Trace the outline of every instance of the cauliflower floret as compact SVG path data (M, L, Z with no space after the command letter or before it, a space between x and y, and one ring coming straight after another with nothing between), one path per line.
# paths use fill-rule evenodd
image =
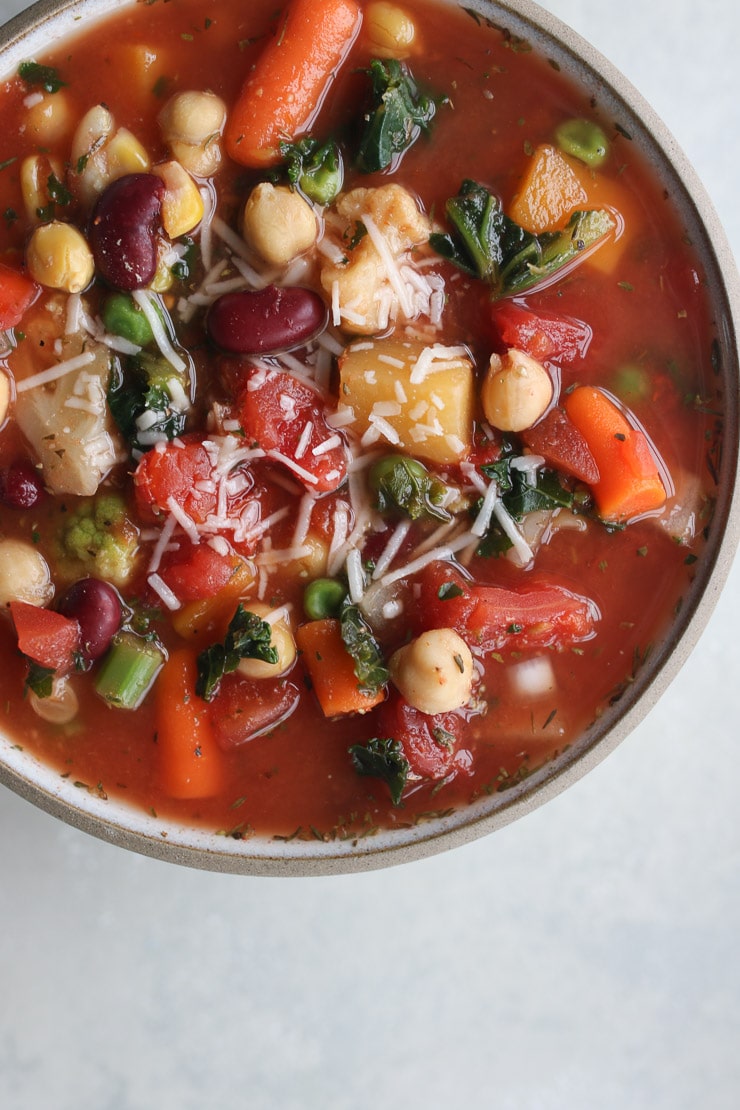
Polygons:
M409 252L427 242L431 229L429 221L408 191L396 184L373 188L357 188L340 197L335 209L344 224L343 246L351 242L341 261L329 260L322 266L321 279L323 288L331 296L335 314L345 329L353 334L373 334L383 330L400 313L412 319L419 311L415 298L399 273L399 265L410 265Z
M106 580L117 586L125 585L133 573L138 549L138 531L128 519L124 499L112 492L107 492L92 499L85 499L65 521L59 535L60 575L73 580L88 574Z

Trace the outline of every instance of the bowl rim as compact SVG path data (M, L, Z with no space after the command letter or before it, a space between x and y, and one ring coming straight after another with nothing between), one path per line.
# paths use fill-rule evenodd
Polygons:
M389 830L366 840L334 841L281 841L276 838L251 837L241 841L144 815L118 799L113 802L62 778L10 737L0 734L0 783L51 815L95 837L151 857L199 869L263 876L312 876L365 871L409 862L473 841L529 813L562 792L598 765L632 732L670 685L695 647L721 595L740 542L740 432L737 397L740 380L737 337L740 332L740 281L735 260L712 202L691 163L663 121L633 85L606 57L564 22L531 0L438 0L533 43L538 51L570 71L577 82L591 88L600 103L618 111L645 154L657 161L674 186L676 206L691 229L703 230L701 255L712 284L724 361L725 397L723 455L717 507L712 525L713 542L703 555L686 610L672 626L645 677L638 681L606 730L593 727L567 752L492 803L476 803L413 828ZM121 0L39 0L0 27L0 76L8 77L21 60L42 52L52 43L122 8Z

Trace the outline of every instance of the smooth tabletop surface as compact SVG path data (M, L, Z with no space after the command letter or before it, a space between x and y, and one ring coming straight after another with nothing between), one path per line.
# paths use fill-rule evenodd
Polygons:
M735 1110L740 1104L740 650L740 566L737 561L718 607L694 654L648 719L600 766L575 786L528 817L462 849L413 864L364 875L304 880L256 879L190 871L127 853L59 823L0 787L0 1107L9 1110L354 1110L458 1107L503 1110ZM700 175L740 258L740 102L737 91L738 0L626 0L611 5L587 0L548 0L542 5L578 31L625 73L668 125ZM25 5L0 0L0 22Z

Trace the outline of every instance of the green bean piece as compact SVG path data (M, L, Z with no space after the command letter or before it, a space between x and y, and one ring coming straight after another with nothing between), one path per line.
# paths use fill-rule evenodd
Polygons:
M106 300L102 315L104 326L109 333L119 336L140 347L146 347L153 342L153 335L150 323L145 315L128 294L122 293L114 293Z
M330 578L319 578L309 584L304 592L303 604L306 615L309 619L314 620L337 617L347 593L346 587L338 580Z
M576 158L593 168L600 166L605 160L608 154L609 146L607 138L599 126L593 122L585 119L571 119L558 126L555 135L557 144L563 152Z

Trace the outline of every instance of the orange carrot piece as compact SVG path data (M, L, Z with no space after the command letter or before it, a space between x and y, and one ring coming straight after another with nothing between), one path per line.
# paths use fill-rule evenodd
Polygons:
M580 386L565 398L565 407L568 417L584 437L599 469L599 480L591 486L599 514L605 520L623 521L658 508L664 503L667 495L657 464L644 433L633 427L615 403L600 389L589 386Z
M365 713L384 700L385 692L381 689L375 695L363 692L354 671L354 663L342 640L340 623L337 619L326 618L309 622L299 626L296 631L296 640L304 666L311 680L312 686L324 715L330 717L356 712Z
M361 22L361 13L354 0L291 0L277 35L266 46L230 111L224 135L226 151L233 160L242 165L257 168L273 165L280 160L280 142L291 141L308 132L328 90L357 35Z
M197 672L196 653L187 647L172 652L159 675L155 688L158 749L161 781L168 794L175 798L186 799L206 798L215 795L224 785L224 757L217 744L211 724L209 707L195 692Z
M568 158L552 145L543 144L537 148L529 162L519 190L511 203L509 214L518 224L534 235L563 229L574 211L588 207L588 195L575 169Z
M238 602L246 596L256 579L256 569L251 561L235 559L234 572L224 586L214 595L185 604L181 609L174 612L172 616L172 624L180 636L195 645L200 646L223 640L229 623L234 615Z

